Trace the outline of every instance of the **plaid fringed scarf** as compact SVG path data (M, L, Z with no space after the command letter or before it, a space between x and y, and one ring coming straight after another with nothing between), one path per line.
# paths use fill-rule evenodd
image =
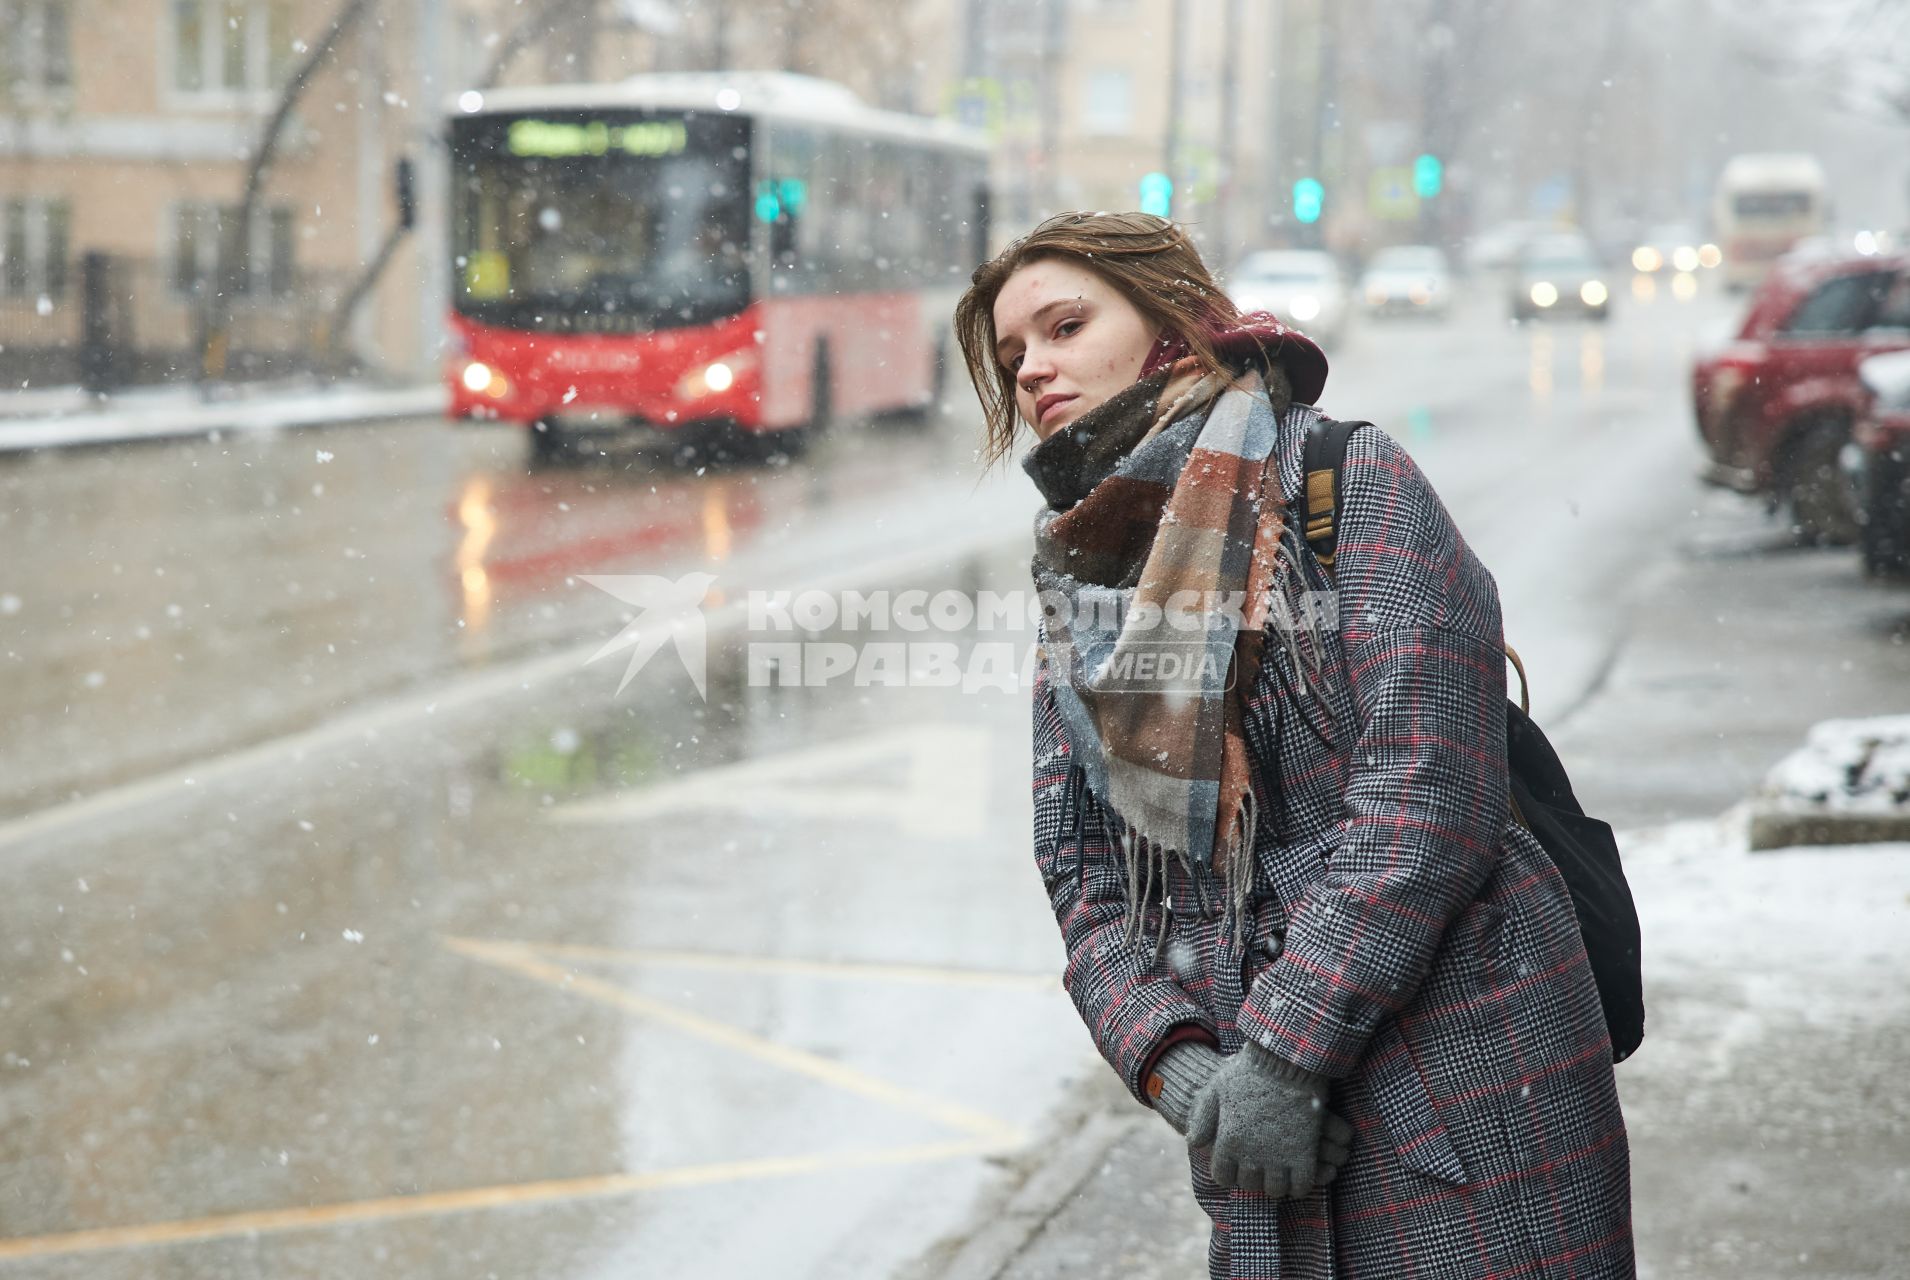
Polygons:
M1226 912L1236 923L1252 886L1255 809L1242 707L1260 667L1271 590L1289 530L1274 457L1278 426L1293 396L1282 364L1249 362L1232 380L1202 372L1193 357L1183 357L1150 373L1031 450L1023 464L1048 503L1037 519L1033 579L1043 598L1052 688L1078 764L1093 795L1111 814L1128 863L1128 936L1136 938L1146 906L1165 886L1168 858L1179 861L1200 893L1224 878ZM1308 342L1319 376L1305 363L1298 371L1317 394L1325 363ZM1163 903L1158 949L1169 915Z

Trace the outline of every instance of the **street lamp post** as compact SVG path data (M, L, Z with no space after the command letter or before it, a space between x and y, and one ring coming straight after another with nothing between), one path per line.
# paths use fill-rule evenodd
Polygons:
M1232 263L1235 250L1233 245L1237 134L1239 103L1239 39L1229 38L1222 49L1218 146L1218 190L1214 224L1214 252L1223 269ZM1242 0L1226 0L1225 32L1236 37L1242 30Z
M1163 153L1163 169L1176 184L1182 184L1180 160L1183 104L1185 76L1183 66L1186 42L1186 0L1172 0L1167 117Z

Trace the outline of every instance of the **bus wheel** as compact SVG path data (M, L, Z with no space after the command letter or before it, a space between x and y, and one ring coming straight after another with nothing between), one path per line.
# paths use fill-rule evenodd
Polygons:
M570 461L576 456L575 443L570 434L559 427L557 423L549 419L543 419L532 424L529 430L530 442L529 450L532 464L536 466L556 466Z
M1793 522L1800 535L1811 544L1845 546L1855 541L1858 534L1857 515L1850 489L1839 466L1839 455L1849 436L1847 425L1835 418L1820 418L1801 426L1790 442L1780 474L1781 485L1790 507Z

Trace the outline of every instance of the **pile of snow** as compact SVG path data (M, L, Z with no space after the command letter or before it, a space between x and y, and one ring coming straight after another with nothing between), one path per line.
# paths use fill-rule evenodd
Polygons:
M1824 721L1811 729L1804 747L1784 759L1768 775L1758 796L1760 806L1795 813L1871 815L1910 814L1910 715Z

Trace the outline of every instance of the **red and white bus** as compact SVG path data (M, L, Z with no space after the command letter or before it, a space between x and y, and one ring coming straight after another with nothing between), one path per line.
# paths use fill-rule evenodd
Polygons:
M450 123L454 354L448 368L453 416L503 419L531 427L534 452L562 453L579 434L637 423L669 430L722 424L753 433L790 432L793 444L830 419L928 406L954 358L948 335L952 305L988 246L987 154L983 140L952 123L872 109L841 85L783 73L643 75L617 84L501 90L461 95Z

